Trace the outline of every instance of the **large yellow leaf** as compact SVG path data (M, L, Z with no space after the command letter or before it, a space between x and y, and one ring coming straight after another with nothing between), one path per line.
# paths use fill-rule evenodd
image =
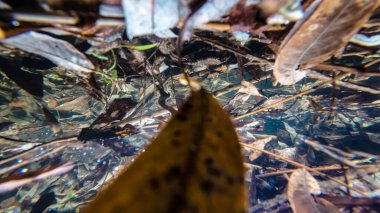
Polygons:
M222 109L214 98L203 89L193 93L179 111L139 157L108 187L103 191L88 208L86 212L202 212L246 212L244 181L244 170L240 147L233 125L228 115Z

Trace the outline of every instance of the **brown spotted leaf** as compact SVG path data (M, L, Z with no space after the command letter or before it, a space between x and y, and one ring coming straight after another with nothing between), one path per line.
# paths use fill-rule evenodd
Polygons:
M292 173L289 180L287 193L289 202L290 202L293 212L298 213L308 212L309 213L319 212L317 205L313 198L311 194L320 194L321 190L319 185L317 181L310 173L303 169L299 169Z
M319 5L317 0L306 12L307 15L294 26L292 30L283 41L274 66L274 74L279 83L286 85L290 85L302 79L307 74L298 69L301 67L305 69L312 67L324 61L345 46L352 36L355 35L360 28L369 18L380 2L379 0L323 0Z
M108 187L98 197L88 208L86 212L245 212L246 202L244 190L243 163L240 146L232 123L229 117L222 109L214 98L204 90L200 89L192 95L141 155Z

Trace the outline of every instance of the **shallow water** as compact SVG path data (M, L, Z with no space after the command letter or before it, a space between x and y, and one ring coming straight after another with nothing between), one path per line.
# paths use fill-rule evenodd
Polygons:
M75 166L71 171L64 174L32 182L0 194L0 208L6 212L22 212L47 210L49 212L74 212L85 205L106 183L114 178L120 170L130 163L139 152L143 151L145 146L170 117L170 113L159 105L160 94L153 84L151 77L140 77L127 80L120 78L107 86L101 85L105 88L108 105L116 98L128 98L138 103L126 111L125 117L129 117L127 121L137 131L124 136L101 133L95 137L76 140L83 128L88 128L105 110L107 105L93 95L79 83L77 77L67 70L53 68L48 70L34 68L27 71L43 76L43 97L35 98L1 72L0 79L0 147L0 176L5 177L16 174L23 174L61 163L72 162ZM332 150L335 155L348 160L356 165L377 161L377 157L380 152L380 96L340 86L333 89L330 84L300 97L247 117L234 121L241 141L276 153L309 166L337 165L338 161L324 151L331 146L350 154L345 155ZM249 88L240 89L241 73L236 64L230 63L226 72L216 72L203 76L190 73L209 91L215 94L222 105L233 118L274 103L311 88L323 81L307 77L293 87L273 86L271 78L258 79L247 71L245 78L254 84ZM251 176L252 172L258 175L277 170L295 167L243 147L242 149L248 168L246 180L252 206L260 200L261 204L253 206L251 211L258 211L264 207L265 202L282 194L286 186L286 179L282 176L276 176L257 178L253 184ZM166 104L175 108L188 96L188 89L179 83L179 69L161 65L163 87L171 96L166 100ZM350 82L379 90L379 77L350 77ZM57 126L49 120L41 108L41 104L46 107L57 120L62 132L57 131ZM320 144L319 148L314 149L305 143L305 139L312 139ZM2 56L11 61L20 55L10 57L6 51ZM331 185L325 188L326 192L335 191L337 187ZM377 182L377 176L371 173L372 181ZM261 77L270 72L262 70ZM64 79L54 73L69 77ZM251 189L256 185L256 193ZM352 180L358 177L353 173ZM226 90L235 85L235 89Z

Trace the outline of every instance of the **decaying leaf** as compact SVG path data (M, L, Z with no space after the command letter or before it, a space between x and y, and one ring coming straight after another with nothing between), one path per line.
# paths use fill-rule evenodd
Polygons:
M260 139L255 140L252 144L252 146L262 149L264 149L264 148L268 142L269 142L274 138L271 136L266 136ZM249 155L249 159L252 161L256 159L261 156L262 152L254 150L252 150Z
M317 203L317 207L319 211L320 212L333 213L337 213L341 212L339 210L334 204L327 200L326 199L317 197L316 199Z
M292 210L296 213L306 212L310 213L315 212L319 212L316 203L311 195L312 194L320 194L321 190L319 185L317 181L310 173L303 169L299 169L292 173L289 180L287 193L289 202L290 202Z
M324 0L318 5L320 1L316 1L306 12L307 15L296 24L291 31L283 41L274 66L274 74L279 83L286 85L290 85L302 79L307 73L300 71L300 65L304 69L312 67L324 61L345 46L352 36L355 35L360 28L368 19L380 3L378 0Z
M92 63L84 54L77 50L74 46L67 42L62 40L51 37L47 35L32 31L25 33L2 40L2 42L7 44L12 45L20 49L30 53L36 54L48 59L58 65L74 71L80 74L83 72L92 72L95 67Z
M214 98L204 90L200 90L193 93L178 112L141 155L104 191L98 197L88 208L86 212L213 212L244 212L246 206L244 189L243 164L240 147L232 122Z
M256 87L253 83L243 80L241 83L241 87L238 92L239 93L244 93L249 95L263 97L263 96Z

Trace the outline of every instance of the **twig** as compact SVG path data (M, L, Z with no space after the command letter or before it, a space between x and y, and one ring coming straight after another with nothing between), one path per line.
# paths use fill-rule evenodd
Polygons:
M356 192L366 197L369 197L365 193L358 189L354 188L339 180L335 178L329 176L315 169L302 164L289 159L276 154L269 151L252 146L252 145L240 142L241 145L248 148L264 153L271 156L288 163L300 168L302 168L310 172L317 174L337 183L340 185L350 188L351 190Z
M0 166L4 164L13 160L19 159L23 156L27 154L31 151L47 146L52 145L57 143L57 144L61 143L66 142L67 145L72 143L72 141L76 141L78 139L75 137L70 137L70 138L54 140L49 142L40 144L35 146L34 147L17 154L13 156L7 158L0 161ZM52 153L48 153L46 154L50 154ZM1 169L0 171L2 171Z
M64 144L59 147L55 148L52 151L48 152L45 154L38 157L35 157L29 160L27 160L18 164L13 165L5 168L4 169L0 169L0 175L2 175L13 170L30 163L33 162L39 161L39 160L44 158L48 156L58 152L65 148L68 144Z
M298 169L285 169L287 170L283 170L274 172L264 173L266 174L255 175L259 178L262 178L272 176L279 175L287 173L291 173L297 170ZM328 171L341 170L341 166L330 166L326 167L320 167L314 168L315 170L322 171ZM355 167L357 169L363 169L372 167L375 165L364 165Z
M349 82L345 82L338 80L336 80L336 84L340 86L342 86L351 89L366 92L373 94L380 94L380 90L370 88L362 86L357 85ZM323 80L330 80L331 82L331 78L329 77L314 71L311 71L308 75L309 77L318 79Z
M331 80L329 80L313 87L312 88L299 93L292 96L284 99L265 107L263 107L248 113L235 117L234 120L238 120L244 118L258 113L274 107L281 104L289 101L299 97L303 95L305 95L315 91L317 89L327 85L331 83ZM340 80L349 75L350 75L350 73L346 74L348 73L342 75L337 78L338 79Z
M374 72L362 72L354 68L349 67L345 67L341 66L324 64L320 64L312 68L317 70L334 72L339 71L343 72L350 73L360 76L380 76L380 73Z
M261 63L261 64L270 65L272 68L274 65L274 63L269 61L262 58L260 58L248 53L247 52L240 49L232 48L232 47L228 45L211 39L203 37L198 36L198 39L215 47L221 50L227 51L235 54L238 56L244 57L250 61L257 61Z
M241 85L241 83L239 83L237 84L228 86L228 87L221 89L212 93L215 97L219 97L224 95L232 91L240 89ZM271 77L271 75L269 74L261 76L259 79L253 79L248 82L254 83L261 82L259 81L265 80Z

